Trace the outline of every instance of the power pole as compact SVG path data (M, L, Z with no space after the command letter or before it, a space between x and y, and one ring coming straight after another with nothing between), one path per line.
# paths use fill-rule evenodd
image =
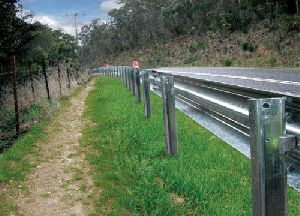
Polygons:
M76 38L76 42L78 45L78 37L77 22L77 16L85 16L85 14L76 12L71 14L66 14L66 16L69 16L74 17L74 21L75 23L74 27L75 27Z

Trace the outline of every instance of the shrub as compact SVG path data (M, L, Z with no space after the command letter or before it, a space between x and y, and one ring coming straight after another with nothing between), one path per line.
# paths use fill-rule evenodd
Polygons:
M228 60L224 60L223 63L223 64L225 67L229 67L232 66L233 62L232 61L227 59Z
M245 43L243 43L242 47L244 51L253 52L256 50L256 46L253 44L249 42Z

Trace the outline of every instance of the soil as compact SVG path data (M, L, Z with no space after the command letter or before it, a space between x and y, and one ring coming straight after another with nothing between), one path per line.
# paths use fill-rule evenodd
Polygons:
M17 200L18 211L23 215L38 216L45 216L49 215L53 216L74 215L88 215L94 213L93 201L93 197L97 190L93 182L91 175L91 168L85 159L85 155L79 145L79 141L83 127L87 123L82 117L83 112L85 107L84 102L89 92L93 87L93 81L85 86L79 94L71 99L71 105L64 111L58 115L56 120L51 123L48 130L50 134L50 139L43 143L39 143L38 148L40 155L39 162L33 160L30 162L39 164L31 171L25 184L27 189L20 191Z

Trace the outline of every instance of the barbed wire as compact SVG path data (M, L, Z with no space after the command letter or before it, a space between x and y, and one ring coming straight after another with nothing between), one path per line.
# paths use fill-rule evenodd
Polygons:
M20 130L17 132L21 132L32 126L33 121L39 121L42 116L43 111L39 113L32 119L26 117L26 113L30 111L30 106L33 104L39 104L44 106L47 99L46 90L45 79L43 75L36 77L35 75L31 81L30 79L23 83L18 85L15 87L17 91L19 100L19 106L16 114L15 111L13 93L14 88L12 84L8 84L5 88L1 90L0 107L1 114L6 112L6 114L0 116L0 128L3 130L0 130L0 138L5 137L3 138L8 139L7 143L0 144L0 148L13 140L16 133L16 124L15 115L18 114L19 116L19 122ZM61 66L59 75L56 68L47 68L48 76L48 82L50 90L50 95L52 91L53 92L51 96L54 103L58 101L60 93L54 90L58 89L59 83L61 86L62 95L66 95L70 91L68 87L69 78L72 84L75 80L72 74L72 70L71 68L69 76L66 70L67 66ZM33 72L42 71L41 69L39 70L18 70L25 72L31 71ZM0 74L1 75L10 75L13 73L4 73ZM32 89L31 89L33 85L35 93L33 95Z

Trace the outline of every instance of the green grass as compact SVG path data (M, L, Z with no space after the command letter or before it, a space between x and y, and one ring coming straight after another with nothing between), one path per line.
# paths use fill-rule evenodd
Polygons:
M96 184L103 189L96 203L98 214L104 213L110 215L132 214L137 215L251 215L251 195L250 162L247 158L189 118L177 110L177 123L180 148L180 154L175 157L166 156L165 151L161 98L152 93L151 97L153 112L153 117L149 119L144 117L143 104L137 104L130 92L122 85L120 81L112 78L104 77L98 79L96 89L91 92L86 101L88 107L84 116L91 120L94 124L87 127L81 140L82 146L87 149L87 158L93 164L97 171L94 177ZM289 190L289 215L300 215L300 195L293 190Z
M31 168L31 167L37 165L30 162L30 157L40 158L39 151L35 147L38 142L45 141L49 138L47 129L50 122L57 116L59 112L65 109L70 106L70 98L79 94L81 88L76 88L70 96L66 96L61 98L59 102L59 110L57 107L51 108L48 107L48 113L44 112L44 116L43 120L39 123L35 124L28 133L22 135L13 143L12 147L6 150L0 154L0 215L11 215L12 213L17 214L17 207L13 201L15 194L17 188L23 188L22 184ZM31 107L29 114L25 116L30 120L40 114L41 107L34 106ZM6 188L6 191L2 190L2 186ZM54 124L52 130L56 130L55 126Z

